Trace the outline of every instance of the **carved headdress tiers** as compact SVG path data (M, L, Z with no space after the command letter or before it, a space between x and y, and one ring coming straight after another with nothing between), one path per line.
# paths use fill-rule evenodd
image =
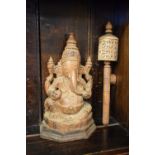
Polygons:
M68 37L67 43L62 55L62 59L61 60L62 64L65 62L71 61L75 61L75 63L80 62L80 55L79 50L77 46L77 43L75 39L74 33L70 33L69 35L69 39Z

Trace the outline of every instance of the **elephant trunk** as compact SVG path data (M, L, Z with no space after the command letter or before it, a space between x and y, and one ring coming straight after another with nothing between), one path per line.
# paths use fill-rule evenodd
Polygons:
M77 87L77 70L73 70L69 75L69 77L71 81L73 87L73 91L75 91L76 93Z

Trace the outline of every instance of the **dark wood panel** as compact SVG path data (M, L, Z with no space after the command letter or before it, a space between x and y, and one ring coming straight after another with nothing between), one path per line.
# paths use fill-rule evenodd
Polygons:
M40 94L40 68L39 50L39 46L38 42L39 37L38 30L37 11L37 1L35 0L27 0L26 9L26 51L27 49L26 58L26 120L27 130L27 134L37 133L39 132L38 128L39 122L39 114Z
M129 149L127 148L120 148L122 149L111 150L105 151L101 151L96 153L92 153L89 155L129 155Z
M129 140L128 139L128 134L122 127L118 126L110 126L112 127L102 128L98 128L89 139L63 143L59 143L48 140L42 139L38 136L32 137L27 138L27 155L44 155L42 154L51 155L70 155L95 154L101 154L106 155L120 153L127 153L128 151Z
M112 90L114 94L113 99L113 113L115 117L116 118L124 125L128 128L129 118L129 28L127 24L126 26L124 26L120 39L119 55L117 64L116 64L114 72L116 73L117 77L117 83L115 87L113 87L113 90Z

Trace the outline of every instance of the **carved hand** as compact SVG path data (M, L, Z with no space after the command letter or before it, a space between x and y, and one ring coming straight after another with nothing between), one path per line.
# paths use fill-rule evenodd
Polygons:
M86 76L85 77L87 81L91 81L92 80L92 76L88 73L84 75Z
M62 93L61 90L57 89L59 90L50 90L48 91L49 97L50 97L54 100L56 100L60 98Z

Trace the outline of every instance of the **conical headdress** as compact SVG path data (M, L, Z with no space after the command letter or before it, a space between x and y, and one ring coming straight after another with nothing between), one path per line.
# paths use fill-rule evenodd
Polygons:
M61 61L62 63L62 64L67 61L75 61L75 63L80 62L80 55L79 50L76 43L77 43L76 41L73 33L71 33L70 32L69 37L67 41L66 46L63 52Z

